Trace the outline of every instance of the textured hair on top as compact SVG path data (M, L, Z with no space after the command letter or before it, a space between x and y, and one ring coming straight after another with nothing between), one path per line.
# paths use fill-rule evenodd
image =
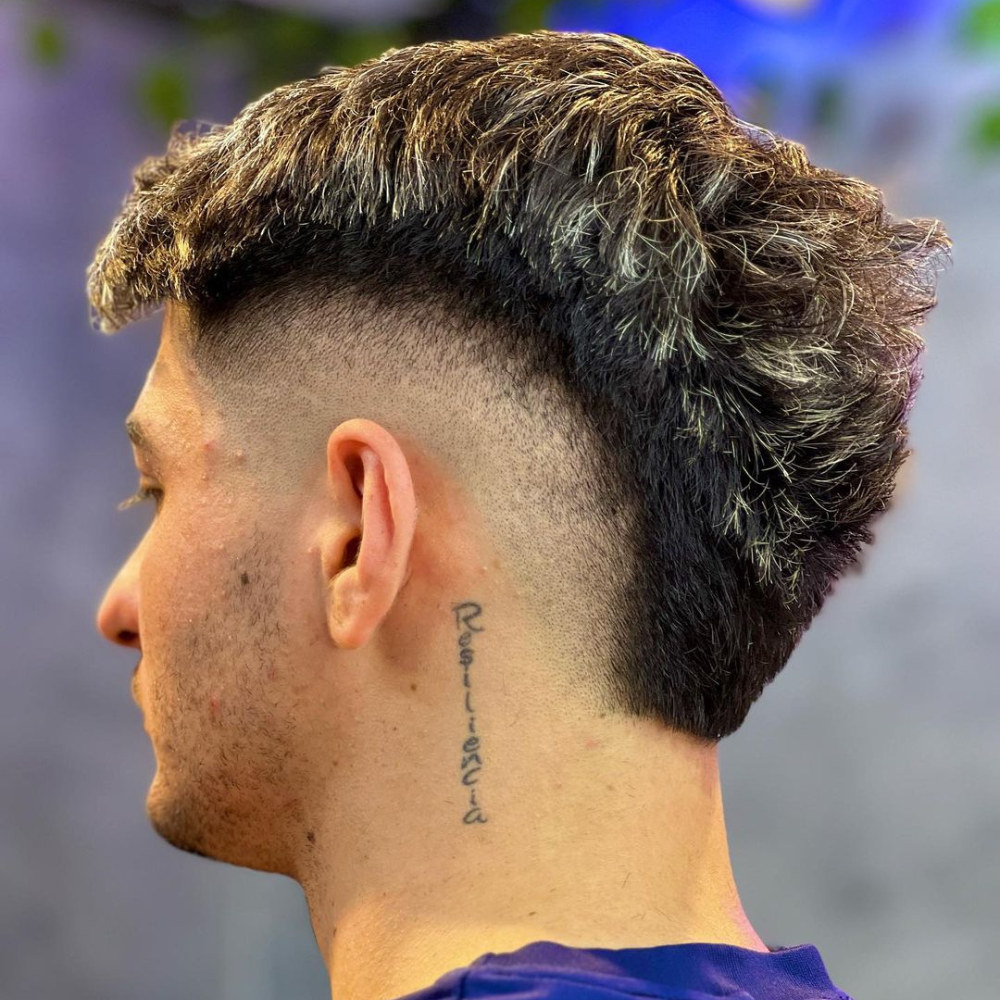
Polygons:
M425 385L429 401L460 392L441 360L451 352L482 366L482 382L519 405L502 415L519 441L538 439L557 426L568 441L566 468L538 465L507 544L557 613L580 587L593 593L600 614L570 627L557 614L550 623L577 635L602 709L657 719L709 746L738 729L755 700L780 671L836 580L873 538L869 525L889 504L897 471L908 455L906 420L921 376L918 326L935 302L936 264L948 262L950 240L937 220L894 220L873 185L809 163L803 146L736 118L715 86L683 56L614 34L541 31L485 39L432 42L390 51L353 67L325 67L313 77L278 87L205 134L172 132L165 155L146 159L134 172L134 187L88 270L88 297L106 334L171 298L190 309L193 358L217 385L300 378L322 358L316 323L297 334L281 317L350 295L370 311L411 309L414 323L381 335L341 322L329 337L371 353L390 374L438 359ZM557 545L539 526L571 507L574 513ZM561 407L537 390L556 383Z

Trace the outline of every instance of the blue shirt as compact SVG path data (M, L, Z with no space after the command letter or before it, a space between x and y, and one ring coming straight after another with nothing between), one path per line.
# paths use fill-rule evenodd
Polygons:
M397 1000L473 1000L477 998L503 998L507 1000L617 1000L640 997L675 1000L852 1000L832 983L817 948L810 944L773 949L768 954L732 945L709 943L689 943L625 949L573 948L549 941L536 941L508 953L485 953L467 966L447 972L429 986Z

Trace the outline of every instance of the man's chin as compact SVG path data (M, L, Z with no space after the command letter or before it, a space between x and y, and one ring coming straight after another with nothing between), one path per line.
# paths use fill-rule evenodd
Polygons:
M176 795L166 789L160 780L160 773L158 769L146 798L146 813L152 827L158 836L172 846L186 852L214 860L221 860L211 848L192 816L190 810L183 807L177 801Z
M267 873L291 875L286 866L279 864L277 856L271 857L261 852L259 839L249 834L258 818L235 809L216 799L206 798L204 794L193 794L166 782L159 766L146 798L146 813L151 825L158 836L173 847L191 854L240 867Z

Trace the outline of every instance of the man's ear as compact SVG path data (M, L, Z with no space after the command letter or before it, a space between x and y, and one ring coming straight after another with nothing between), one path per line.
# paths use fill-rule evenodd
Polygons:
M329 437L327 451L328 480L332 503L321 549L326 592L327 618L331 637L339 648L355 649L365 644L390 610L407 577L416 519L416 500L408 462L396 438L374 421L357 418L342 422Z

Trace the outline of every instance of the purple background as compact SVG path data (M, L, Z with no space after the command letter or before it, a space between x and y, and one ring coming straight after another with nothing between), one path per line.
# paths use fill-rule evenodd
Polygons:
M153 834L142 807L155 763L129 688L135 655L108 645L94 626L98 601L152 514L114 510L137 482L122 424L156 351L160 313L108 339L89 326L84 271L128 189L132 167L164 144L163 130L145 121L131 98L137 70L183 41L169 22L110 4L6 2L0 9L0 498L3 523L0 586L0 995L11 1000L176 1000L328 997L328 985L297 884L178 852ZM816 943L835 982L859 1000L996 1000L995 946L1000 920L1000 552L999 337L1000 177L997 160L972 156L964 136L975 102L1000 95L1000 57L960 52L943 12L897 39L841 45L846 114L833 130L810 130L800 100L807 78L780 103L773 128L806 143L812 160L880 185L894 214L941 218L955 241L954 266L940 278L940 303L926 327L925 379L910 420L914 457L908 483L880 527L862 574L845 579L744 726L720 748L730 846L742 901L758 933L770 944ZM236 60L193 56L197 118L227 122L248 100ZM48 12L66 26L71 50L57 70L36 65L24 44L33 10Z

